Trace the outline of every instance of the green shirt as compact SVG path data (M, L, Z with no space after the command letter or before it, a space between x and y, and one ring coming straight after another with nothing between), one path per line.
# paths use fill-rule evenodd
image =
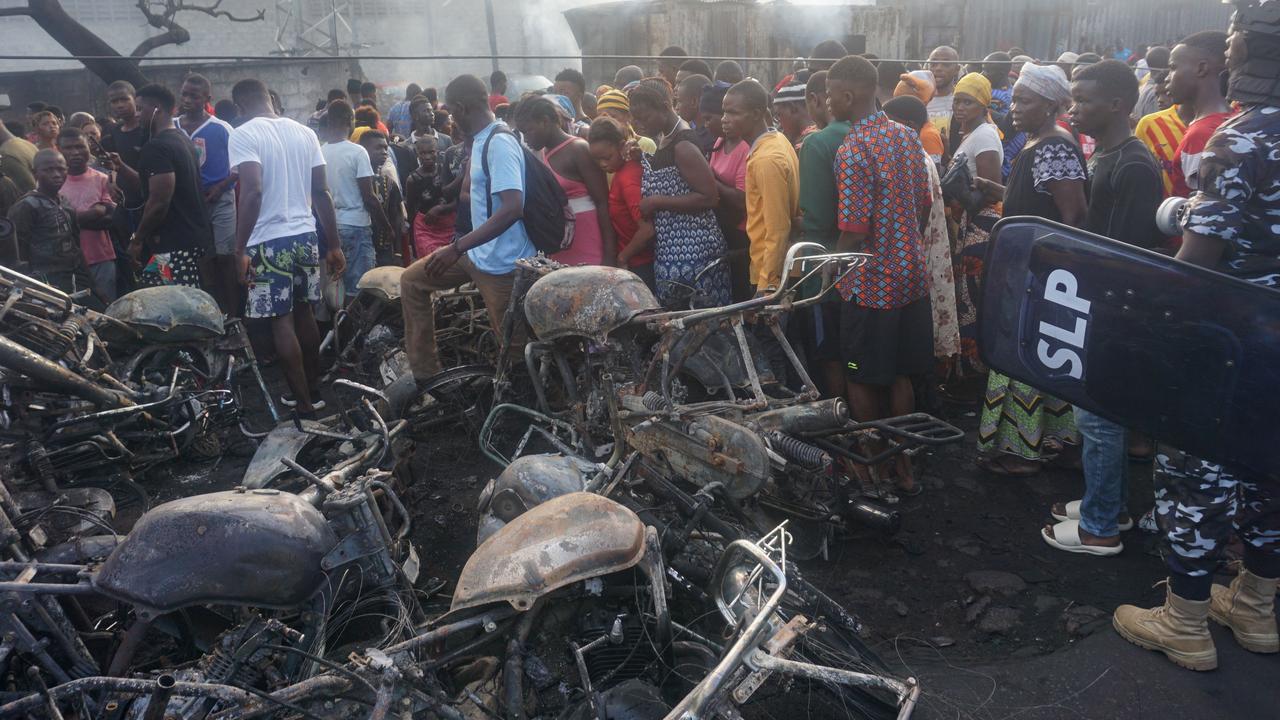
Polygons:
M22 138L14 137L0 145L0 172L11 180L21 193L25 193L34 190L35 182L32 169L34 157L37 151L37 147Z
M850 123L841 121L833 121L821 130L809 134L803 139L799 157L800 179L799 206L803 216L803 240L820 243L833 250L840 234L837 225L837 192L834 165L836 152L850 131Z

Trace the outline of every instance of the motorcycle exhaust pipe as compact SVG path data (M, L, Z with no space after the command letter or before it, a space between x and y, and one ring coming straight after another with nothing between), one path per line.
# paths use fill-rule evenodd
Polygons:
M897 533L901 526L901 515L898 511L890 509L874 501L859 498L850 501L845 509L849 524L867 528L889 535Z
M786 433L799 434L818 432L844 427L849 418L848 406L840 397L763 412L749 417L749 421L753 423L762 431L781 431Z
M55 388L109 409L131 406L132 401L115 392L100 386L30 350L6 337L0 336L0 364L47 383Z
M173 675L166 673L157 677L155 687L149 699L142 720L163 720L173 690L177 682Z

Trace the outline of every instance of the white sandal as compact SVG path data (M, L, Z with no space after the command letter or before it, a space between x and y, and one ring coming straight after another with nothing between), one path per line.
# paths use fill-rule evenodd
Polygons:
M1050 514L1057 521L1079 520L1081 516L1080 509L1082 502L1081 500L1074 500L1065 504L1066 515L1061 515L1053 512L1052 506ZM1118 525L1119 532L1126 532L1133 529L1134 523L1131 516L1128 521Z
M1052 528L1052 536L1042 529L1040 533L1044 541L1049 545L1057 549L1067 552L1100 556L1113 556L1123 552L1123 544L1108 546L1086 545L1082 543L1079 534L1079 522L1075 520L1066 520L1055 524Z

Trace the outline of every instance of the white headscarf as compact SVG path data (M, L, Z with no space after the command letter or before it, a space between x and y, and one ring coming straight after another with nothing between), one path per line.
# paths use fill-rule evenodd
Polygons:
M1056 104L1062 104L1070 99L1070 83L1062 69L1054 65L1037 65L1031 62L1026 62L1021 69L1015 87L1022 86L1034 93Z

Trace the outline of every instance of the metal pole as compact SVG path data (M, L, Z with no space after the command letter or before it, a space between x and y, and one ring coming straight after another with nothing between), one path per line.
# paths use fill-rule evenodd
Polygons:
M497 55L498 55L496 31L492 0L485 0L485 9L489 44L493 71L499 70Z
M338 9L336 0L330 0L330 11L329 18L331 54L335 56L339 55L340 51L338 28Z

